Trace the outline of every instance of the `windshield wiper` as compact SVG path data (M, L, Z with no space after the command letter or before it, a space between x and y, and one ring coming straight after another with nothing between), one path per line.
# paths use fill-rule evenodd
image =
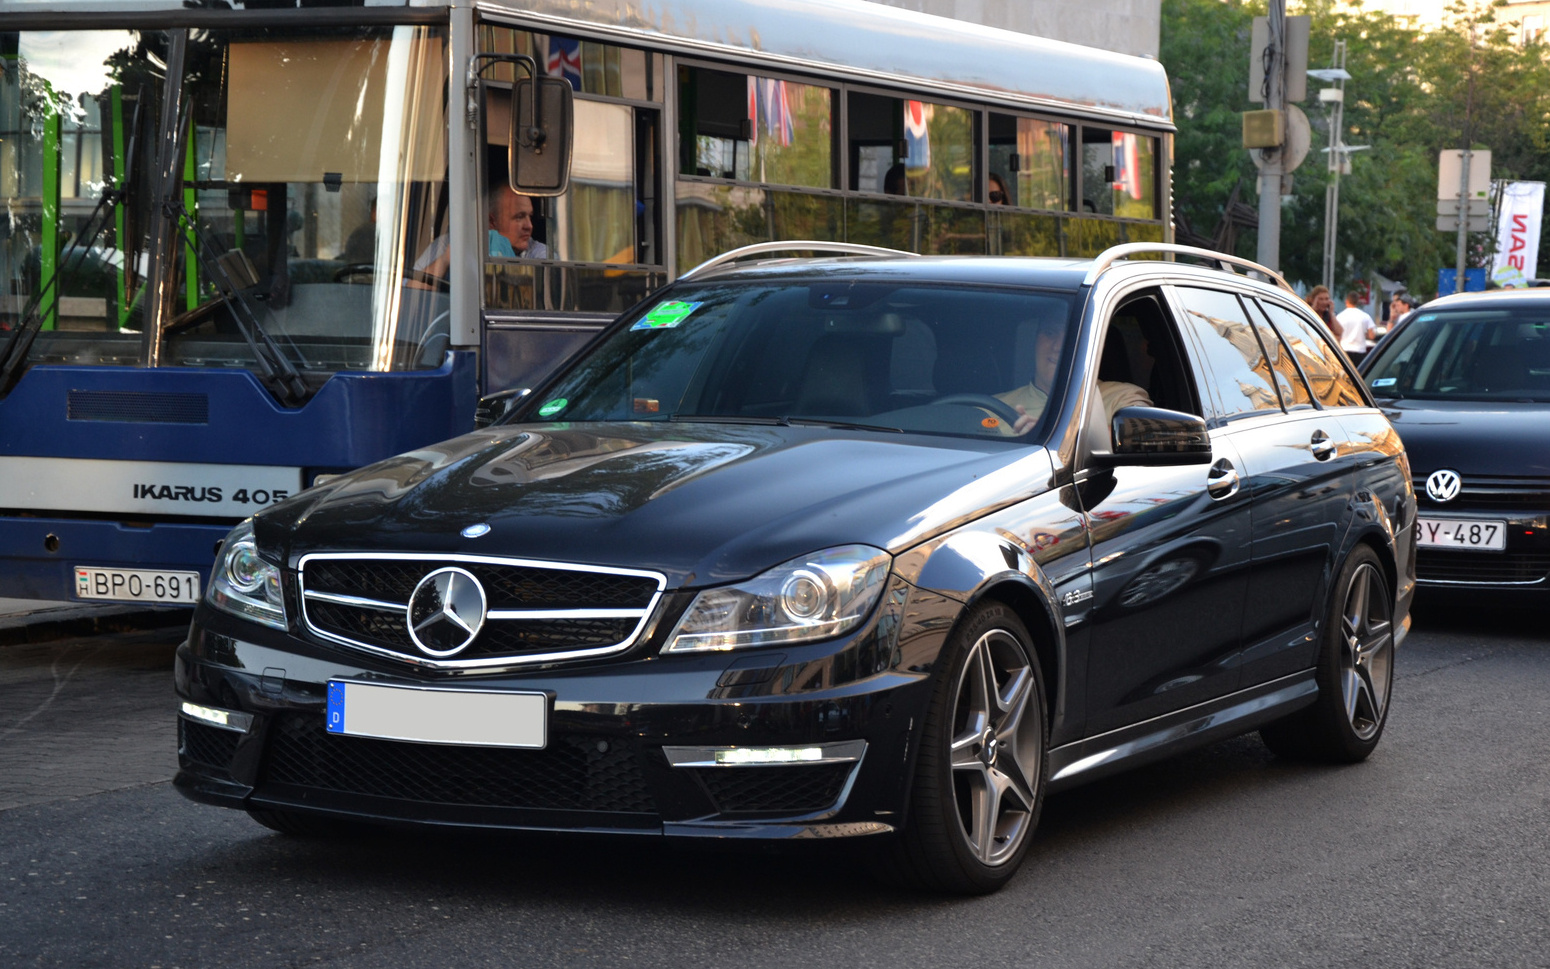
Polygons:
M72 243L70 257L56 265L54 273L47 280L41 280L37 291L25 307L21 320L0 352L0 397L6 396L25 371L24 365L34 341L44 323L43 306L62 285L61 281L67 273L73 273L82 266L108 223L105 213L125 198L136 154L142 98L137 98L123 172L119 173L113 188L105 188L76 237L77 241L90 229L85 246ZM120 252L124 251L122 240L119 240Z
M276 341L260 323L257 314L237 284L220 261L218 252L209 237L176 194L169 193L163 201L163 215L175 224L183 224L194 240L193 251L200 267L217 282L217 292L230 311L242 336L254 355L260 374L283 404L302 403L308 396L307 384ZM174 149L179 157L183 151L185 134L189 129L188 109L186 108ZM193 267L185 267L185 272L191 272Z
M782 418L781 423L787 426L817 426L853 430L883 431L897 433L904 433L903 429L896 427L832 420L808 418Z
M885 431L896 433L904 433L902 428L832 420L782 416L778 417L718 415L675 414L669 417L669 422L697 422L743 424L767 426L816 426L840 429Z

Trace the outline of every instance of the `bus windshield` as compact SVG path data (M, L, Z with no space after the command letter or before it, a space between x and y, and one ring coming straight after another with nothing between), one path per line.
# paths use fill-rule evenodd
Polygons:
M254 333L296 371L397 370L439 366L448 343L446 281L413 268L422 253L446 243L446 44L442 28L386 26L299 30L270 28L191 31L179 66L162 31L54 31L3 35L16 56L7 61L0 116L8 132L30 132L32 137L4 137L4 150L29 156L4 165L0 193L12 214L0 247L0 269L10 282L0 326L17 327L33 303L42 323L28 363L133 364L204 367L260 367ZM179 112L171 131L161 131L166 71L177 71ZM170 206L152 206L159 171L181 175ZM170 220L161 251L153 253L156 219Z

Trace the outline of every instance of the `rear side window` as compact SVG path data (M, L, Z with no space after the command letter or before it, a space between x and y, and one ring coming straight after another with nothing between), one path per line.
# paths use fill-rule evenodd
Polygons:
M1312 322L1273 302L1266 301L1263 305L1272 322L1285 339L1317 399L1326 407L1366 406L1366 401L1343 365L1340 351L1321 335Z
M1193 331L1204 354L1209 372L1203 375L1206 384L1214 387L1217 404L1216 417L1223 419L1265 411L1280 412L1281 406L1269 363L1244 309L1236 296L1227 292L1178 286L1175 291L1182 305L1184 327Z
M1268 323L1263 312L1263 307L1253 300L1246 300L1254 320L1254 326L1266 355L1284 406L1289 410L1313 407L1313 397L1289 350Z

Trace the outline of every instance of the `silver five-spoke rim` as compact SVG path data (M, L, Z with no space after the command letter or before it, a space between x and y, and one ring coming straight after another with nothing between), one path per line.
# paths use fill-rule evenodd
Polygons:
M1362 563L1354 573L1348 586L1341 622L1341 687L1347 718L1357 738L1364 741L1375 737L1383 722L1390 688L1393 647L1392 619L1383 578L1371 563Z
M1026 654L1009 632L998 629L985 633L971 648L955 691L951 756L953 791L962 835L978 861L989 866L1001 865L1014 856L1030 829L1036 801L1036 782L1042 775L1042 725L1038 720L1034 690L1036 681Z

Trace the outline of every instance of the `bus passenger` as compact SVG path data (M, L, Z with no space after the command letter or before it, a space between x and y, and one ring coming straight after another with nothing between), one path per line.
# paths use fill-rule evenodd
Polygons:
M1010 200L1006 185L1001 175L991 171L988 175L988 186L987 199L990 204L999 205L1010 205Z

